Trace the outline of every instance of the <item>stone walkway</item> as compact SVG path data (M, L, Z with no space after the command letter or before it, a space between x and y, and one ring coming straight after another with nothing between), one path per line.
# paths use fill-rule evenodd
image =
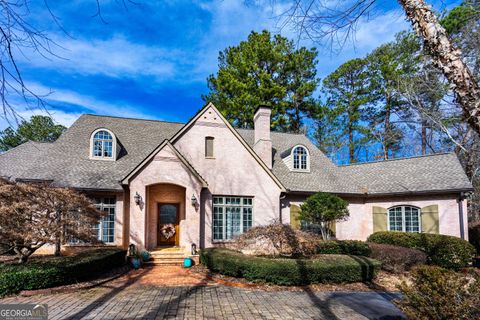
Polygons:
M97 288L75 292L25 297L11 297L1 300L0 303L46 303L49 307L49 319L396 319L402 315L389 301L396 296L385 293L363 292L313 292L309 290L294 292L287 291L271 292L210 284L205 280L186 275L188 280L180 286L166 286L154 274L160 274L160 268L133 273ZM175 279L175 272L184 272L170 268L170 275L162 272L164 280ZM150 282L153 278L157 279L155 283Z

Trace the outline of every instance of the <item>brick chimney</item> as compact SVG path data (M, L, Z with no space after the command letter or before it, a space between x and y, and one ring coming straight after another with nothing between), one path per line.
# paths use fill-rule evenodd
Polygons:
M254 117L254 134L255 140L253 149L257 154L264 162L270 170L272 167L272 143L270 133L271 107L261 105L256 109Z

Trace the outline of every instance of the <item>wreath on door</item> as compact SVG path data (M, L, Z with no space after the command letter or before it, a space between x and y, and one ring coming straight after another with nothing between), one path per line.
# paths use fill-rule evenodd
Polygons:
M165 224L167 225L163 225L160 231L163 237L165 237L167 240L174 236L176 232L175 230L175 226L172 224Z

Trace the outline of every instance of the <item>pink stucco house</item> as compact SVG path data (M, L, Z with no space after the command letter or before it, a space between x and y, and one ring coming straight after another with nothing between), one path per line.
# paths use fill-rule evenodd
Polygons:
M251 227L279 221L297 226L299 205L310 195L319 191L337 194L349 202L350 219L336 224L334 231L337 238L365 240L371 233L381 230L439 233L465 238L467 226L465 194L471 191L472 187L455 154L443 154L345 166L335 166L305 135L270 132L270 108L259 107L254 116L255 130L234 129L213 104L207 104L187 124L93 115L83 115L54 143L27 143L0 155L0 176L20 181L47 181L57 186L71 187L85 192L95 198L99 207L109 213L98 226L98 238L108 244L126 247L131 243L150 250L160 246L177 246L189 251L192 243L201 248L223 243Z

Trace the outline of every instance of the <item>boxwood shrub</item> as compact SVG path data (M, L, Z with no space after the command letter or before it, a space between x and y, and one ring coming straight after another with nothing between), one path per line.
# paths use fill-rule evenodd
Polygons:
M381 263L373 259L359 256L335 255L319 255L309 259L295 259L262 257L248 256L238 252L226 249L214 248L210 248L201 250L200 256L201 262L214 272L233 277L242 277L250 281L257 282L266 282L281 285L305 285L315 283L336 283L370 281L380 269Z
M319 241L317 247L317 254L342 254L364 256L369 256L371 252L369 245L366 242L354 240L328 240L324 241Z
M82 252L74 256L56 258L41 260L33 260L22 265L16 264L0 264L0 296L17 293L23 290L31 290L47 288L61 285L70 284L90 278L105 272L112 268L122 266L125 262L126 251L121 249L113 248L103 248Z
M375 243L387 244L422 250L427 254L429 263L450 269L458 269L464 267L472 262L472 258L475 253L475 247L468 242L459 238L451 236L436 234L414 233L384 231L374 233L368 237L367 241Z

